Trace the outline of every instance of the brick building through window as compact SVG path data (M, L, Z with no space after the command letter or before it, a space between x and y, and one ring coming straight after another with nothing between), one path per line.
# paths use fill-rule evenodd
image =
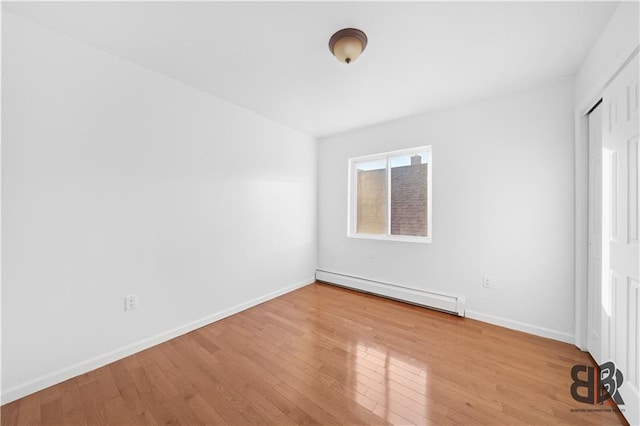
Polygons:
M355 234L362 235L429 237L430 185L430 150L425 152L413 152L409 154L393 155L394 153L382 158L365 158L355 162L355 190L354 208Z

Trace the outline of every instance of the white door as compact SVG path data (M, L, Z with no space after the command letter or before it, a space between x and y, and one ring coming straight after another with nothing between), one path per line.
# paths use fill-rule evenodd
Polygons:
M588 257L589 261L588 282L588 303L587 348L597 363L601 364L606 361L602 357L601 339L602 325L602 284L602 203L602 105L598 105L588 115L589 125L589 236Z
M638 174L639 154L638 145L640 129L639 68L640 63L637 56L618 74L604 91L601 107L603 127L602 142L602 276L601 311L603 327L600 338L602 343L600 360L612 360L625 377L618 390L624 402L624 415L632 425L640 425L640 313L640 256L638 236Z

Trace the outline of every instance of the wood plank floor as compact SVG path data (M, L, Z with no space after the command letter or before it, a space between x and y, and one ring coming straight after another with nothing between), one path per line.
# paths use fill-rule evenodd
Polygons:
M139 353L1 407L1 426L36 424L55 425L242 424L405 424L464 425L543 424L615 425L626 424L619 412L572 412L572 409L603 409L576 402L570 397L570 368L575 364L592 364L590 357L572 346L510 330L324 284L316 283Z

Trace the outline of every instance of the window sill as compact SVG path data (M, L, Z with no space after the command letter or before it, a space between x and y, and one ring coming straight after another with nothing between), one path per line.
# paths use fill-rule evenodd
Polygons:
M424 237L392 235L365 234L364 234L348 234L347 238L366 239L374 240L391 241L405 242L418 243L432 243L432 236Z

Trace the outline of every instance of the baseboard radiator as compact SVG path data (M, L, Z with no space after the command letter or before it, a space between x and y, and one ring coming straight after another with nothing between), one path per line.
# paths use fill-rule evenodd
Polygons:
M463 317L465 316L465 299L461 296L456 296L416 289L406 287L338 273L322 270L316 270L316 280L360 291L393 299L449 313Z

